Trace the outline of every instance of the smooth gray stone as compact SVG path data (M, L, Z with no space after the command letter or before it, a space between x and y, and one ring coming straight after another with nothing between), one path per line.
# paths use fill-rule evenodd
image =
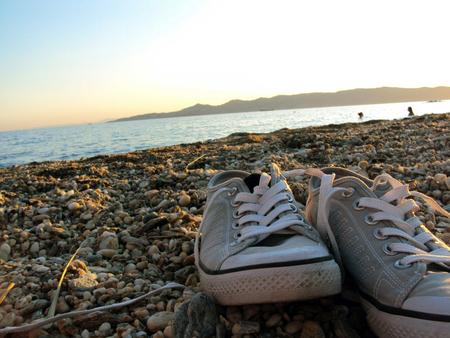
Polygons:
M218 316L215 305L209 297L204 293L197 293L197 294L180 305L175 312L172 322L172 327L175 338L187 338L192 337L194 332L197 332L200 337L203 337L206 333L212 336L216 334L216 327L219 322Z

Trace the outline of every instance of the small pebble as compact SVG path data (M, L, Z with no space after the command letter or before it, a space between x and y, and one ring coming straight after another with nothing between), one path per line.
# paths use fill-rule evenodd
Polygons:
M190 203L191 199L190 196L186 195L182 195L180 199L179 200L179 205L182 207L186 206Z
M111 324L109 323L104 323L102 324L101 324L98 330L101 332L106 332L110 330L111 328Z
M147 328L148 328L150 332L156 332L164 329L172 319L174 314L175 313L167 311L163 311L155 314L150 317L147 321Z
M73 202L68 205L68 209L71 211L74 211L80 209L81 206L76 202Z

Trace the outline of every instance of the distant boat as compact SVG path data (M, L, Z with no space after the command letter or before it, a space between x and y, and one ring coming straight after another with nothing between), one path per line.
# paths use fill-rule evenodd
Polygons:
M441 102L441 100L431 100L427 101L427 103L430 103Z
M272 111L275 109L262 109L259 111Z

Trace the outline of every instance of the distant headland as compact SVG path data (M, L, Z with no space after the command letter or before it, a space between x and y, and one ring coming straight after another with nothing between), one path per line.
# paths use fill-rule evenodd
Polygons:
M269 98L260 98L248 101L242 100L232 100L224 104L216 106L199 104L174 112L160 113L151 113L133 116L110 121L111 122L118 122L160 118L232 113L292 109L355 105L376 104L422 101L434 101L450 99L450 87L441 87L431 88L427 87L417 88L403 88L389 87L356 89L334 92L323 92L302 94L286 95L280 95Z

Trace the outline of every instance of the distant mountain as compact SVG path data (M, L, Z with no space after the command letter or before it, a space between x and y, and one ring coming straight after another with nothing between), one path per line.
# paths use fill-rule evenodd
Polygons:
M292 109L338 106L375 104L404 102L425 101L446 100L450 99L450 87L397 88L393 87L382 87L380 88L347 90L330 93L314 93L287 95L280 95L269 98L259 98L251 101L239 100L232 100L224 104L216 106L199 104L178 111L165 113L151 113L118 119L110 122L117 122L159 118L229 113L248 112L269 110Z
M94 124L98 124L110 122L115 122L116 119L112 118L106 118L108 119L104 119L99 121L94 122Z

